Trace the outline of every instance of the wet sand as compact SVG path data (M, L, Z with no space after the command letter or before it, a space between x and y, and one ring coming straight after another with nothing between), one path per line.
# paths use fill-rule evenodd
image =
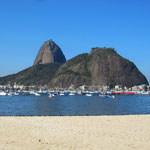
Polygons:
M0 150L146 150L150 149L150 115L135 115L131 116L76 116L54 117L0 117Z

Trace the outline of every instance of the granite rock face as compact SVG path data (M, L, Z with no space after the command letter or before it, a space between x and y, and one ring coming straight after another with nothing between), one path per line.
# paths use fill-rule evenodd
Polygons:
M62 63L66 62L66 59L62 51L56 43L51 40L47 41L43 44L38 53L35 60L33 65L45 64L57 62Z
M56 74L50 83L50 86L55 87L69 87L73 84L76 88L82 85L95 86L104 86L109 85L107 86L113 87L116 85L120 85L124 86L131 87L135 85L139 85L144 84L148 85L148 82L144 75L141 73L133 63L117 54L115 50L112 48L93 48L89 54L85 53L77 56L63 64L58 70Z

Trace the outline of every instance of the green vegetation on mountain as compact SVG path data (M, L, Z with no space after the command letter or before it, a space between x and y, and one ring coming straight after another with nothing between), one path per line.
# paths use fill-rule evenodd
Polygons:
M61 63L51 63L49 64L42 64L33 66L22 71L16 74L11 75L4 77L0 78L0 84L5 84L12 83L10 84L16 83L22 85L45 85L49 83L55 74L58 68L60 67Z
M81 54L72 59L71 59L68 61L66 63L62 69L60 73L59 71L56 76L62 75L65 74L71 74L75 76L80 76L91 77L91 75L89 71L88 72L87 62L90 61L90 58L87 53L83 53L85 54ZM77 66L81 66L80 70L74 70L71 68L75 68ZM81 63L82 61L82 65Z

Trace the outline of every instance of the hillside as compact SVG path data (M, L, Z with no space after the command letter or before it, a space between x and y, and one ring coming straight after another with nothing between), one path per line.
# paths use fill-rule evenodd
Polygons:
M60 67L61 63L51 63L49 64L42 64L34 66L33 66L22 71L18 73L4 77L1 77L0 80L0 85L5 84L11 83L11 84L15 83L23 85L45 85L49 83L55 74L58 68Z
M56 74L52 81L50 82L50 86L55 87L68 87L73 84L76 87L83 85L94 86L105 86L107 85L113 87L116 85L120 85L124 86L131 87L135 85L146 84L148 84L148 82L144 75L141 73L133 63L117 54L115 50L111 48L93 48L89 54L85 53L77 56L63 64L59 69Z

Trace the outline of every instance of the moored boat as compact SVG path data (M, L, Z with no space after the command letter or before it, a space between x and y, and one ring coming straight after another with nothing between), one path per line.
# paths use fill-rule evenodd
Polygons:
M74 93L69 93L70 96L74 96L76 94Z
M114 99L116 97L113 95L107 95L104 97Z
M52 98L56 95L53 94L49 94L49 98Z
M14 95L11 91L10 93L9 91L8 96L14 96Z
M34 93L35 96L40 96L40 94L38 93Z
M1 90L0 95L3 96L7 95L7 93L6 93L2 91Z
M64 93L60 93L59 96L64 96L65 94Z
M86 96L92 96L92 94L86 94Z

